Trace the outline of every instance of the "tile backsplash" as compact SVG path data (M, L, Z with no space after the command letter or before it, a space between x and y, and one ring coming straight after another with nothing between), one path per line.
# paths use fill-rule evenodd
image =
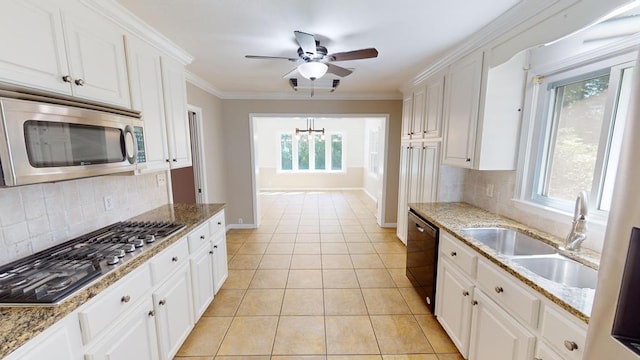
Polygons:
M32 185L10 188L0 188L0 265L50 247L82 234L92 231L115 222L124 220L167 203L168 197L166 186L157 186L156 174L147 174L134 176L107 176L52 183ZM105 210L104 196L111 196L111 210Z

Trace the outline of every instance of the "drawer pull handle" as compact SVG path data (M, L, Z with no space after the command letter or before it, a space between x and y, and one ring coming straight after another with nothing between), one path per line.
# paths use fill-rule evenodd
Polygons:
M176 256L175 256L171 258L172 262L178 262L179 258Z
M450 254L450 256L454 257L458 255L457 254L455 251L451 251Z
M150 317L154 317L155 316L155 312L154 310L150 310L148 313L149 318Z
M166 299L163 299L159 301L159 305L161 306L164 306L166 303Z
M574 342L569 340L565 340L564 342L564 346L570 351L573 351L578 349L578 345Z
M123 303L128 303L131 299L129 295L124 295L126 296L122 296L121 301Z
M499 294L504 292L504 290L501 286L497 286L494 288L495 292Z
M475 300L474 300L470 303L474 306L478 305L478 302Z
M201 234L200 239L204 240L206 238L204 237L206 236L202 235Z
M462 293L462 294L464 297L469 296L469 291L464 290Z

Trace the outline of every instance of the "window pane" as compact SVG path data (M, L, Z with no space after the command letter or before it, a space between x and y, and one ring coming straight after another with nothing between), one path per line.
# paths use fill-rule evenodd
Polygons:
M369 161L369 174L376 176L378 172L378 156L379 136L379 132L377 129L370 132L369 139L370 143L369 144L369 154L370 152Z
M561 86L555 87L555 103L553 111L553 130L550 143L546 175L547 181L542 195L557 199L573 201L580 191L591 192L592 187L605 108L609 78L609 74Z
M314 136L314 148L315 160L314 169L319 170L326 170L325 152L326 146L325 141L322 135L316 134Z
M342 134L332 134L331 137L331 170L342 170Z
M280 147L281 151L281 170L292 170L293 160L292 134L281 134L281 143Z
M309 170L309 137L305 135L300 137L298 141L298 170Z
M602 189L601 198L599 206L599 210L610 211L612 195L622 144L622 140L629 107L631 100L631 92L633 72L633 68L628 68L623 70L619 96L614 121L614 126L607 158L606 168L604 182Z

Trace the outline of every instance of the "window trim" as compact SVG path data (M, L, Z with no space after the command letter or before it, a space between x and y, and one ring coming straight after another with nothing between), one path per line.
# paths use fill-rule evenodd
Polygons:
M549 122L549 116L554 109L554 101L549 101L554 92L549 91L551 84L559 86L592 77L604 68L608 68L611 74L610 81L610 88L616 87L615 96L608 96L605 106L606 124L609 131L601 131L600 144L604 139L608 142L611 135L611 127L614 123L616 113L613 107L619 101L620 75L624 69L634 65L637 53L634 49L622 54L618 53L608 57L598 57L589 62L576 62L569 66L564 62L562 67L553 68L549 66L544 69L532 70L529 75L529 80L532 85L526 95L531 110L523 126L528 131L523 131L521 148L523 156L522 167L519 166L516 202L527 204L536 208L545 208L549 211L572 215L574 210L574 202L547 198L543 201L539 201L540 195L536 194L540 186L541 174L544 170L540 164L545 164L545 158L548 154L546 143L549 137L552 126ZM601 190L604 184L604 169L606 165L605 158L611 144L607 143L596 159L596 170L594 182L598 184L598 188L593 188L590 197L589 209L591 220L605 224L609 213L598 209L600 202ZM612 81L615 77L615 86Z

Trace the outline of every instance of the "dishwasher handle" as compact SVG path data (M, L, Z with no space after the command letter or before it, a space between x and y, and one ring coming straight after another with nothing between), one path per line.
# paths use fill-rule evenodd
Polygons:
M416 215L415 213L411 212L409 212L409 217L414 221L416 226L416 230L421 233L426 233L433 237L437 236L438 229L434 227L421 218Z

